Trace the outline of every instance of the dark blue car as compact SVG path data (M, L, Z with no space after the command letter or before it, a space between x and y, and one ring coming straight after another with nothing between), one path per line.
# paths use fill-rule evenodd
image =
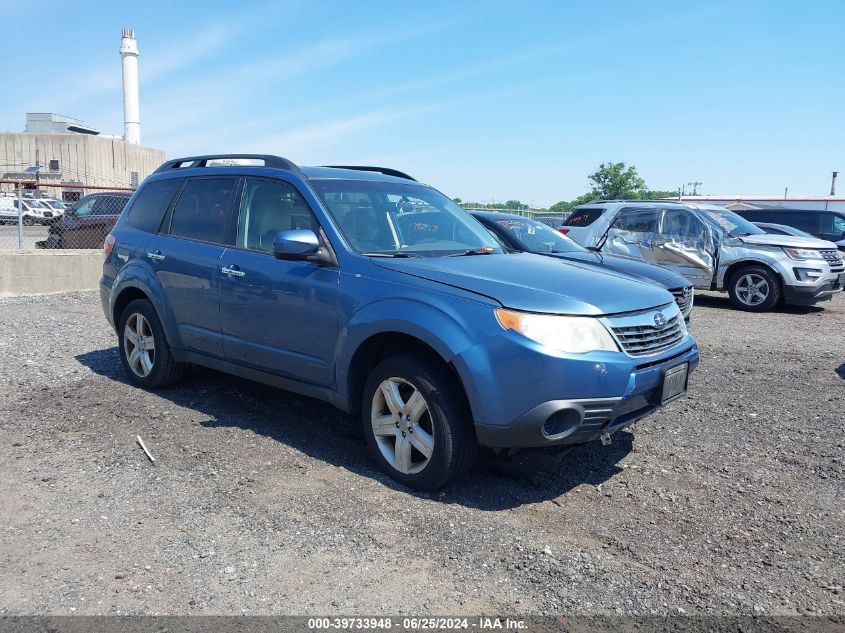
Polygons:
M367 442L378 464L391 476L408 486L431 491L467 472L480 445L498 451L566 446L605 438L685 393L688 375L698 365L698 349L671 294L661 288L586 264L566 264L534 254L505 252L481 224L444 195L396 170L364 167L300 167L281 157L242 155L176 159L163 164L135 193L106 240L101 292L104 312L117 331L121 358L131 383L149 389L176 382L188 364L202 365L325 400L360 417Z
M656 283L669 291L674 297L685 319L689 322L694 300L694 290L692 284L683 277L671 270L630 257L606 254L585 248L542 222L513 214L472 209L472 214L510 250L534 253L569 261L579 262L626 274L647 282Z

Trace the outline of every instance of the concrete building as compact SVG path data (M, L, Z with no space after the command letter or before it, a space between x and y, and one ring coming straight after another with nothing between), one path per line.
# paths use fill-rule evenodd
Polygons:
M0 191L8 192L14 189L16 181L22 181L29 189L36 186L47 195L66 200L74 200L101 187L134 188L165 160L165 153L161 150L140 146L140 113L138 87L138 49L133 29L124 29L121 34L120 52L122 65L124 119L124 137L104 135L79 119L51 113L27 113L25 131L0 133Z

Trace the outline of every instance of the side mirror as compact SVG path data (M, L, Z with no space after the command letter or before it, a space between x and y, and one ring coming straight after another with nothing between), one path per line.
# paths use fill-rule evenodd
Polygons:
M312 230L293 230L281 231L275 234L273 241L273 254L277 259L286 260L305 260L312 256L317 255L320 250L320 244L317 236Z

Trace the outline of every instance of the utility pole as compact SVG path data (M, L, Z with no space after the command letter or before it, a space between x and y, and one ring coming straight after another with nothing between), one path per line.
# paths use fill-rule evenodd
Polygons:
M832 174L831 188L830 192L830 196L835 196L835 188L836 180L838 175L838 171L833 171Z
M687 184L693 188L692 194L690 194L694 196L697 195L697 187L703 184L702 182L698 181L694 181L687 183Z

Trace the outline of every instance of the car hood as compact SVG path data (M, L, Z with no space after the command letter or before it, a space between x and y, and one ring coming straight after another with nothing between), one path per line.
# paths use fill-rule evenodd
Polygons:
M682 288L691 285L685 278L669 269L634 258L625 256L609 255L597 252L571 252L569 253L550 253L545 255L569 261L576 261L632 276L643 281L656 283L668 289Z
M748 244L757 245L768 245L797 248L822 249L829 249L836 248L832 242L821 240L815 238L785 235L767 234L755 235L741 236L739 239Z
M644 283L620 274L598 270L594 265L560 261L539 255L521 253L505 255L501 254L455 257L396 259L372 258L374 264L381 267L458 288L494 299L505 307L532 312L557 314L598 315L644 310L671 303L673 299L668 292L651 283Z

